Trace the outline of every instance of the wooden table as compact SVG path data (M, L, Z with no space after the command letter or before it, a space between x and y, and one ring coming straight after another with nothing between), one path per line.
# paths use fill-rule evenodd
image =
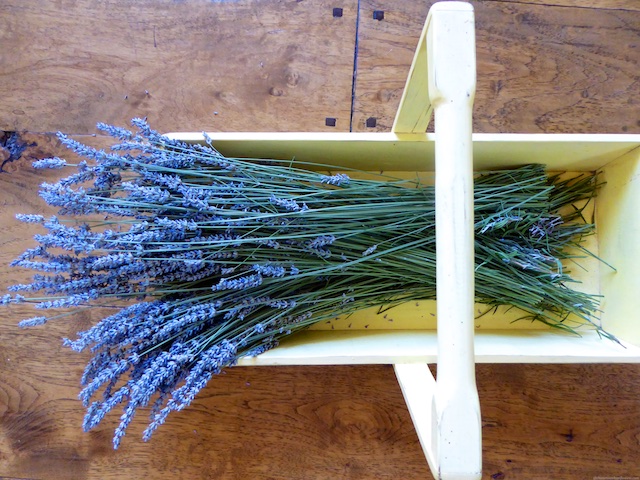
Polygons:
M62 130L92 144L106 146L106 139L94 135L97 120L124 125L133 116L146 116L159 130L260 131L357 131L390 130L425 15L432 2L355 0L206 2L194 0L164 1L17 0L0 2L0 99L0 130L18 133L26 148L19 157L1 149L0 196L0 289L26 279L28 273L7 266L31 241L35 228L15 222L15 212L49 212L36 195L38 184L59 174L33 171L30 159L64 154L51 132ZM111 435L119 419L114 414L88 435L80 431L84 410L76 397L87 356L62 348L60 339L90 326L89 315L27 331L17 329L16 322L32 314L25 309L0 309L0 478L47 479L194 478L246 479L377 478L425 479L431 478L391 366L281 367L237 368L213 380L188 410L173 415L147 445L139 440L146 418L137 418L118 452L111 450ZM480 132L640 133L640 4L634 0L554 0L488 1L476 1L478 77L474 130ZM640 475L640 365L477 365L482 414L485 477L496 479L576 479Z

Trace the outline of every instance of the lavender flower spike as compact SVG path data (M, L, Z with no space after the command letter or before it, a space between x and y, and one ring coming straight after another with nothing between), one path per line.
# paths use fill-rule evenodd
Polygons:
M367 256L373 254L377 249L377 245L373 245L367 249L362 253L362 256Z
M63 168L67 166L66 160L56 157L51 157L53 158L48 158L35 161L32 164L33 167L37 169L59 169Z
M361 308L435 297L434 198L433 188L413 181L368 173L369 180L359 178L357 171L312 164L305 161L225 157L214 149L214 141L203 133L206 144L188 144L163 136L140 118L132 120L133 131L100 123L98 129L119 141L108 150L98 150L58 133L59 142L82 158L69 165L78 171L56 182L42 184L40 196L62 216L16 215L19 221L40 225L41 232L33 236L38 245L28 249L10 264L35 271L29 283L8 286L9 295L0 291L0 307L25 304L43 315L20 322L20 327L31 327L67 317L67 313L49 313L42 310L64 308L95 312L103 318L63 345L93 355L82 374L80 399L88 411L82 428L92 429L119 405L124 410L114 436L114 448L118 447L137 410L151 406L150 422L142 437L146 442L171 412L185 409L212 377L237 363L238 358L258 355L277 345L280 339L314 324ZM478 177L476 203L477 243L488 259L476 268L478 296L492 304L514 304L547 323L562 327L566 312L593 324L598 303L589 296L569 290L562 282L568 278L554 252L591 231L591 226L581 224L578 211L562 216L556 210L538 211L541 206L590 198L596 189L596 178L552 185L541 165L524 167L521 173L497 172ZM57 157L35 161L34 168L63 168L69 164ZM486 288L488 281L508 283L508 288ZM559 304L547 306L547 298ZM549 316L541 310L551 308Z
M42 223L44 222L44 218L42 215L34 214L16 214L15 218L20 221L26 223Z
M321 183L325 184L338 186L347 185L350 183L350 179L348 175L340 173L331 176L323 175L321 176L320 181Z
M25 301L25 297L21 295L17 294L13 297L9 294L7 294L1 297L0 298L0 305L19 304L24 302Z
M47 318L42 316L38 317L34 317L29 319L23 320L18 323L19 328L25 328L38 326L43 325L47 322Z

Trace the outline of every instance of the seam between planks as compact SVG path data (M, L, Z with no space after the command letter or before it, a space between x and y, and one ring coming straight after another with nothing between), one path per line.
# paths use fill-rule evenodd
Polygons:
M360 23L361 7L361 0L358 0L356 6L357 10L356 15L355 36L354 53L352 81L351 104L350 113L349 132L353 132L353 123L355 108L356 90L358 63L359 30Z

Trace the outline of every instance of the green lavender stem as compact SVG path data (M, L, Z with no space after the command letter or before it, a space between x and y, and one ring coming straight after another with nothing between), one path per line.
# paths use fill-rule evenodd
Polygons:
M41 197L72 219L45 218L35 215L18 216L23 222L42 223L49 233L35 237L40 245L25 252L13 265L39 270L30 284L13 286L12 291L43 292L37 296L5 295L1 304L32 302L39 308L109 306L118 310L65 344L76 350L90 349L95 354L85 371L81 398L88 409L83 428L91 429L113 408L123 403L124 413L113 441L116 448L138 408L152 405L150 424L143 437L147 439L172 411L185 408L211 377L243 356L257 355L277 345L280 340L315 323L369 307L386 307L413 300L435 299L435 208L433 187L386 174L359 180L357 171L346 168L332 175L328 166L294 161L226 158L210 146L188 145L163 137L136 118L137 133L102 124L98 127L121 141L108 152L94 150L60 134L61 142L85 158L74 174L54 184L42 184ZM597 179L592 174L566 180L548 176L541 165L528 165L516 169L484 173L475 180L476 301L492 306L507 305L519 308L525 317L571 333L584 324L613 339L599 327L597 297L568 288L572 280L563 265L594 227L583 219L584 205L596 194ZM36 162L38 168L60 168L68 165L61 159L47 159ZM45 323L48 318L41 316L22 323L27 326Z

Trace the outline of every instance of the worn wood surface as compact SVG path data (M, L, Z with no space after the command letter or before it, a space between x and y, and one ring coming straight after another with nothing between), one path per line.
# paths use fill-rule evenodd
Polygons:
M310 2L245 0L230 2L152 0L97 2L90 0L56 1L30 0L0 1L0 98L4 99L0 129L94 133L96 121L125 124L134 116L147 116L158 130L248 130L253 131L324 130L326 117L337 118L336 127L348 130L355 36L356 0L340 0L343 17L333 17L334 3L327 0Z
M523 2L482 1L473 3L476 12L477 90L474 108L474 131L489 133L499 132L536 133L640 133L640 11L552 6ZM392 7L382 0L362 0L358 47L359 54L355 94L354 131L390 130L400 99L416 45L430 5L435 2L403 2L402 6ZM383 22L374 20L372 11L385 11ZM376 118L375 128L366 127L366 119Z
M4 108L0 113L0 128L7 130L93 132L96 120L123 123L133 115L146 115L162 130L298 130L349 129L356 25L356 2L167 2L90 2L86 0L50 2L30 0L22 2L0 1L0 92ZM431 478L392 369L385 366L237 368L213 380L189 410L173 415L148 444L140 442L145 416L137 418L118 452L111 450L111 436L118 419L114 414L90 434L81 432L83 409L76 398L79 378L88 356L61 348L60 338L86 328L93 320L87 315L24 332L15 325L32 311L1 308L0 313L0 478L43 479L197 478L246 479L422 479ZM589 9L568 0L475 2L478 22L478 87L475 131L527 131L640 132L638 100L638 15L634 0L590 0ZM581 479L640 476L640 365L478 365L478 382L483 416L484 466L486 479ZM361 1L353 121L353 130L367 130L365 119L377 117L377 128L389 129L429 3ZM57 178L58 172L36 173L29 165L30 159L63 153L52 135L25 133L22 140L31 146L13 163L3 154L0 180L0 290L27 279L27 272L8 268L8 263L30 243L36 228L13 221L15 212L47 212L34 193L40 181ZM369 20L373 9L385 10L384 21ZM85 136L81 139L104 147L105 138ZM337 117L336 127L325 127L326 116ZM343 17L332 17L333 7L343 7Z
M625 11L640 11L640 4L635 0L484 0L490 2L504 2L530 4L549 6L558 6L576 8L584 8L609 9Z

